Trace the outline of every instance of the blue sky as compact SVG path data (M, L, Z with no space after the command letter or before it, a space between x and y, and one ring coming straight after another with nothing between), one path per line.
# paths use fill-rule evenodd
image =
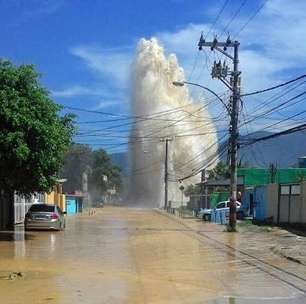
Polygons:
M1 57L8 58L17 64L34 63L42 76L42 82L50 91L54 100L64 105L118 113L129 113L129 69L137 42L141 38L157 37L165 47L167 53L177 53L180 64L184 67L188 80L196 81L206 85L217 91L224 90L220 83L211 79L205 67L204 53L199 55L196 47L201 31L207 32L225 0L215 1L191 0L158 0L146 1L135 0L119 1L94 0L88 1L82 0L0 0L0 24L1 38L0 51ZM242 91L250 91L293 78L305 70L306 45L305 41L306 27L306 1L268 0L231 0L228 4L220 18L211 30L210 39L216 34L221 38L226 38L223 30L241 5L239 13L227 29L234 36L252 14L265 2L267 2L259 13L237 37L241 42L241 67L243 78ZM84 112L78 119L82 121L98 118ZM213 60L216 54L209 54L208 60Z

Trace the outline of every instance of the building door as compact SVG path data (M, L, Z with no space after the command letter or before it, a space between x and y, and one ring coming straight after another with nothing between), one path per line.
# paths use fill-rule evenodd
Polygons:
M77 213L77 202L75 198L66 198L66 210L67 214L73 214Z

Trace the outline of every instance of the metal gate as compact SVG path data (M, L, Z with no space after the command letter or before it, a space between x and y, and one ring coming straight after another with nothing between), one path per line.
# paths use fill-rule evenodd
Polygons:
M19 224L24 222L25 216L29 209L35 201L40 202L44 202L44 194L39 193L35 193L37 194L33 195L29 198L25 198L24 196L19 196L21 195L14 194L14 224Z
M301 201L300 198L300 184L293 184L289 185L280 185L279 188L278 212L278 216L277 220L278 224L281 223L285 224L288 223L295 223L299 222L300 213L299 215Z

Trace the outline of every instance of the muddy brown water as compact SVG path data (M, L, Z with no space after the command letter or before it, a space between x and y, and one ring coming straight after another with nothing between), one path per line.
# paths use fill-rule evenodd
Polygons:
M285 260L267 251L265 243L273 240L257 240L245 234L225 234L220 227L189 220L187 226L173 219L151 210L127 208L108 208L103 209L93 216L67 217L67 229L63 232L36 231L24 232L21 228L12 235L10 232L0 233L0 303L16 304L23 303L83 303L87 304L104 303L279 303L306 303L305 296L306 284L302 279L306 278L306 267ZM285 273L270 266L271 264L286 270ZM267 265L253 258L259 256ZM22 276L8 276L13 273L22 273ZM251 255L244 255L241 250Z

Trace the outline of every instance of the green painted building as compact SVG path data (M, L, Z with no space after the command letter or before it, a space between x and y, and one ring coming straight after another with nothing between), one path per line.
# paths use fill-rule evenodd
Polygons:
M238 168L238 176L242 177L244 182L244 186L247 187L257 186L269 184L271 183L286 184L298 183L306 179L306 168L295 168L277 169L273 170L269 169L253 168Z

